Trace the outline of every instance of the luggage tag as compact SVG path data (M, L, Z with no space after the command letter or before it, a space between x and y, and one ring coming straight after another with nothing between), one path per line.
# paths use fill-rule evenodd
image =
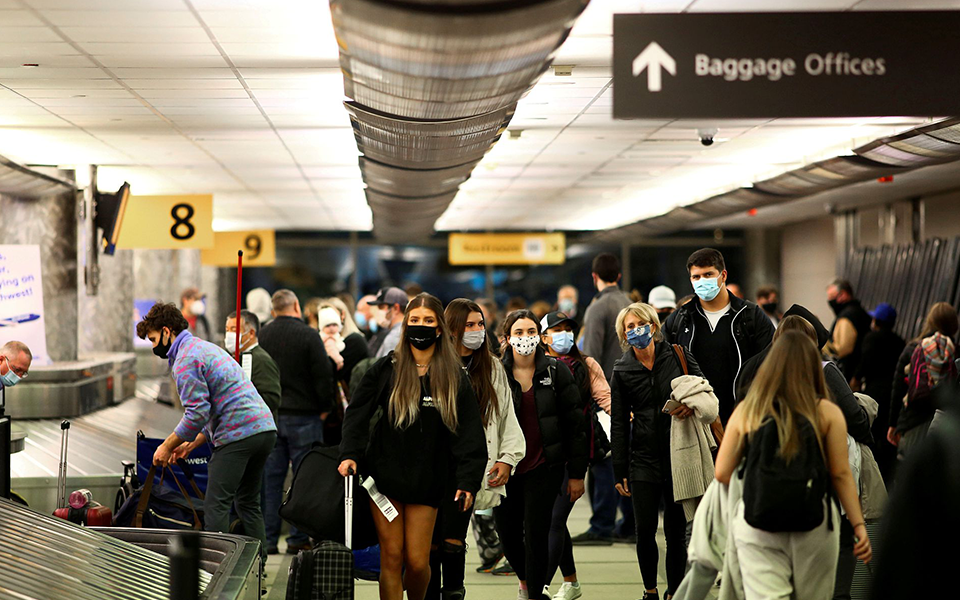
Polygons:
M388 522L392 522L398 515L397 510L387 497L380 492L376 486L374 479L366 476L360 484L367 490L369 495Z
M242 369L248 381L252 379L252 366L253 358L252 354L249 353L241 355L241 363Z

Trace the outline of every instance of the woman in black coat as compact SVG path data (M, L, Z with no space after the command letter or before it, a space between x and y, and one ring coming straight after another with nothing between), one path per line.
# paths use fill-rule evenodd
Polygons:
M559 360L547 356L542 348L540 323L532 312L525 310L511 312L504 324L504 333L510 345L505 345L502 359L511 389L518 419L526 441L526 453L506 487L507 494L495 511L497 527L506 557L515 570L520 583L518 598L542 600L548 561L548 548L553 506L558 493L568 493L572 503L583 495L588 452L580 392L569 368ZM567 490L560 490L564 475L564 464L569 479Z
M673 596L683 578L687 559L685 542L686 519L683 507L674 501L670 449L671 422L674 417L682 419L693 415L692 409L682 406L667 414L661 410L670 398L672 380L685 374L679 356L673 347L664 341L661 326L655 309L647 304L635 303L622 310L617 318L616 329L625 353L615 364L611 383L612 421L612 456L617 490L623 496L631 496L634 506L637 534L637 554L645 591L643 600L658 600L657 580L659 551L656 540L661 499L665 508L663 518L666 547L667 599ZM689 374L703 377L698 364L690 353L685 353Z

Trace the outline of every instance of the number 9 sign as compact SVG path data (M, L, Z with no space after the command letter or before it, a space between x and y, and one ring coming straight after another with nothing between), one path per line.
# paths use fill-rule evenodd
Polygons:
M274 266L276 261L275 242L275 232L271 230L257 230L255 231L225 232L215 232L214 237L214 247L201 251L201 260L204 265L226 267L236 267L237 250L244 250L244 267L257 267Z

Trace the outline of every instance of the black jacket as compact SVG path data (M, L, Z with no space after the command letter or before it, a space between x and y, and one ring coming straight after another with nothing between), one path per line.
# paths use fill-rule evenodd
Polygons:
M729 356L715 355L700 356L700 366L706 379L710 380L713 373L726 367L728 359L735 357L732 361L736 368L730 389L719 389L714 385L714 391L720 401L721 415L731 412L736 399L737 381L743 365L747 360L757 354L771 343L775 329L764 311L756 304L729 294L732 317L729 336ZM666 339L670 343L680 345L691 354L698 326L707 327L700 300L696 298L676 309L667 319L663 328ZM723 321L717 327L724 326Z
M672 480L669 445L672 416L662 413L663 406L670 397L672 380L684 374L679 358L670 343L658 342L655 347L654 371L649 370L636 358L632 349L628 349L615 364L611 383L612 457L616 483L624 480L658 483ZM689 375L703 376L699 366L691 353L685 352Z
M870 331L872 319L858 300L852 300L840 307L835 321L830 331L831 339L838 320L848 319L854 327L857 333L853 352L837 361L845 377L849 380L853 379L860 364L861 358L862 346L865 338Z
M889 407L896 365L905 345L904 339L891 330L870 331L864 339L860 365L856 376L862 381L864 392L879 403L878 414L873 427L875 437L884 438L889 424Z
M259 337L260 344L270 355L279 367L282 392L280 414L318 415L333 410L336 394L336 387L331 362L328 357L318 331L295 317L281 316L262 328Z
M907 343L898 360L893 375L892 390L889 407L889 426L894 427L901 434L925 423L932 419L936 408L931 401L912 402L906 407L903 402L908 390L908 383L905 371L910 365L914 351L919 344L915 340Z
M345 412L340 449L340 460L356 460L362 474L373 476L380 491L399 502L439 507L452 465L457 488L475 494L480 488L485 472L487 453L485 436L477 400L468 376L463 372L457 397L458 426L456 433L451 433L444 424L438 410L427 408L422 399L417 420L400 430L390 422L388 406L394 379L393 352L370 366L352 395L349 408Z
M367 342L361 333L354 333L344 338L345 347L341 354L344 361L343 367L337 371L337 378L349 387L350 377L355 366L362 360L369 357L369 352Z
M858 443L872 445L874 440L868 416L865 409L860 404L849 385L845 377L836 364L832 362L827 362L822 366L830 398L841 410L845 418L848 432ZM744 364L738 384L738 402L743 401L760 367L770 351L770 346Z
M541 347L536 352L533 384L546 465L566 463L569 479L583 479L588 466L588 448L583 417L582 397L572 373L566 365L556 359L548 357ZM513 377L514 352L508 351L502 359L513 395L515 409L519 414L522 398L522 385ZM551 375L552 370L556 382Z

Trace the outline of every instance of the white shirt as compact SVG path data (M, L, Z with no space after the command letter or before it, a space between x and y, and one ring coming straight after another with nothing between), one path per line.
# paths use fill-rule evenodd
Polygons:
M718 311L709 311L705 309L703 311L709 323L712 332L714 331L721 318L731 310L731 306L728 302L726 306Z

